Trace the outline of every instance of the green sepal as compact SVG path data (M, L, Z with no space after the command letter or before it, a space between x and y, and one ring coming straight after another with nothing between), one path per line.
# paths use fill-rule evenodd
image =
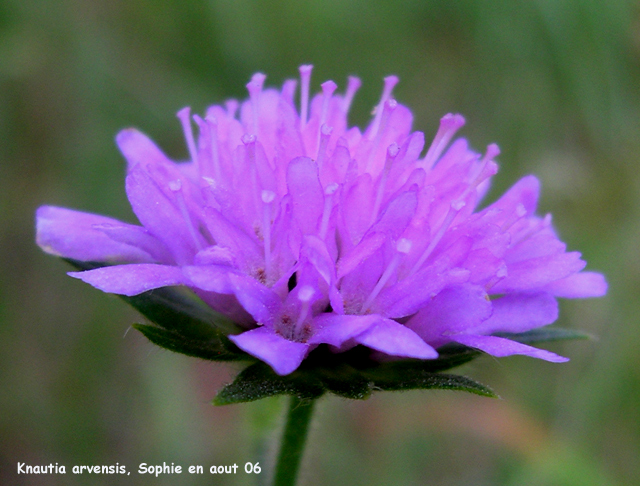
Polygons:
M371 380L360 371L345 363L342 363L329 367L318 368L319 377L326 390L338 396L345 398L362 400L368 398L373 390L373 384Z
M135 308L150 321L165 329L178 332L184 336L195 339L210 339L217 335L221 336L239 333L241 329L224 316L214 311L191 292L184 288L178 287L164 287L144 292L135 296L117 295ZM98 262L86 262L70 259L63 259L79 270L89 270L107 266L107 264Z
M555 327L542 327L521 333L494 333L495 336L506 338L525 344L531 344L563 340L582 339L593 339L593 335L579 331L570 329Z
M457 343L448 343L438 348L438 358L431 360L426 360L414 361L422 364L422 371L433 373L444 371L460 366L482 355L482 351Z
M488 397L498 397L490 388L466 376L431 372L425 370L424 362L416 361L398 361L384 364L378 367L369 369L364 373L372 382L374 389L388 391L403 391L417 389L440 389L460 391L464 391Z
M237 375L234 381L218 392L213 404L220 405L253 401L272 396L286 394L302 399L315 399L328 392L344 398L367 399L373 391L394 391L418 389L441 389L463 391L489 397L497 396L490 388L464 376L441 373L468 362L485 353L454 342L438 348L439 358L431 360L399 360L380 363L371 357L370 349L358 346L344 353L333 353L324 345L317 348L304 360L299 369L286 376L277 375L268 364L260 361L251 364ZM132 296L119 296L135 308L155 325L137 324L133 326L155 344L169 350L197 358L216 361L257 360L235 346L226 335L242 332L239 327L224 316L214 311L185 287L164 287ZM591 336L578 331L552 327L544 327L521 333L495 333L494 335L526 344L572 339L585 339ZM105 266L105 263L63 259L80 270L89 270Z
M137 324L133 324L134 328L139 331L150 341L155 344L166 349L189 356L214 361L229 361L246 360L252 358L240 350L226 338L222 339L218 336L208 339L194 339L186 337L178 332L165 329L153 325Z
M316 399L324 394L325 388L318 379L301 371L297 371L285 376L279 376L265 362L258 362L251 365L238 374L233 382L220 390L214 400L214 405L224 405L254 401L272 396L284 394L292 395L302 399Z

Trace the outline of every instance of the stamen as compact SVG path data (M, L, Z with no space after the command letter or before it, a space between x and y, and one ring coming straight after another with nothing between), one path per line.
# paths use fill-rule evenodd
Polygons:
M252 128L253 132L257 137L259 128L260 100L260 95L262 91L264 82L267 76L261 73L255 73L251 80L246 86L249 91L252 109Z
M169 182L169 189L175 194L178 207L181 213L197 249L201 251L204 247L199 238L186 204L182 188L182 184L180 179Z
M294 97L297 86L297 80L289 79L284 82L281 95L284 100L292 106L294 106Z
M374 288L364 303L360 313L363 314L367 312L373 301L384 287L397 268L403 256L407 255L410 251L412 246L412 242L404 237L398 240L396 247L397 252L396 252Z
M371 126L371 131L369 135L369 140L373 140L377 134L380 124L385 104L390 97L394 87L399 82L399 78L396 76L389 76L384 79L384 86L382 95L379 103L375 109L375 117L373 122Z
M385 161L385 165L378 183L376 198L372 214L371 225L377 220L380 208L383 198L387 180L393 161L400 151L398 144L394 142L387 148L387 156Z
M507 266L503 261L499 267L495 274L485 285L485 290L488 291L507 276L508 272Z
M271 204L274 200L276 195L275 192L268 190L263 190L261 193L261 198L263 203L263 228L262 228L264 248L265 268L265 272L268 279L271 274Z
M380 142L386 130L390 116L397 106L397 100L391 99L386 101L382 113L382 115L373 146L372 146L368 155L365 167L365 171L370 172L372 169L371 164L376 153ZM373 138L369 139L373 141Z
M466 204L463 199L457 199L451 203L449 210L442 225L427 247L412 268L408 275L410 276L420 269L422 265L430 255L444 235L458 213Z
M239 105L238 101L234 99L230 99L225 102L225 105L227 109L227 113L230 118L233 119L237 116L236 115Z
M455 134L465 123L465 119L462 115L450 113L441 118L440 125L435 137L423 160L423 166L425 170L429 170L440 156Z
M333 94L337 88L337 84L331 80L321 83L321 87L323 92L323 98L321 116L319 125L321 126L326 123L329 110L330 102Z
M518 238L514 238L508 247L513 247L531 237L538 232L550 226L552 221L552 215L549 213L544 216L544 218L538 221L528 230L521 233Z
M527 214L525 206L520 202L516 207L515 211L503 224L500 228L502 232L506 232L518 221Z
M198 142L198 153L199 155L199 150L205 149L204 148L208 142L209 135L209 131L207 126L205 122L199 115L196 114L192 117L198 127L200 136ZM200 177L211 174L209 161L205 154L204 159L200 159L198 154L198 163L199 162L196 168L198 173Z
M326 156L326 150L333 128L323 124L320 131L320 137L317 156L316 161L319 170L321 171L324 160Z
M343 100L342 109L345 115L349 112L352 101L356 93L361 85L361 80L358 78L353 76L349 76L347 88Z
M218 138L217 125L217 121L215 117L211 116L207 116L205 119L209 130L210 140L210 152L214 179L221 182L221 170L219 156Z
M190 117L190 107L186 107L177 112L177 116L180 120L183 128L185 138L192 162L199 168L198 155L193 133Z
M301 302L301 307L295 327L295 336L297 337L301 336L303 329L303 325L308 316L310 306L310 302L314 295L315 291L313 287L309 285L305 285L300 288L298 292L297 297Z
M258 193L260 189L258 178L255 153L256 149L255 144L257 139L256 135L250 134L244 134L241 138L242 143L245 145L245 165L248 169L250 173L252 187L250 191L253 197L255 207L257 211L260 206Z
M254 144L258 137L254 134L244 134L241 139L242 143L246 145Z
M338 183L333 183L326 187L324 191L325 198L324 199L324 205L319 234L320 239L323 240L326 238L330 216L333 208L333 197L339 187Z
M299 69L301 80L301 91L300 124L300 130L303 131L306 126L307 122L308 109L309 97L309 89L311 74L313 67L312 65L302 65Z

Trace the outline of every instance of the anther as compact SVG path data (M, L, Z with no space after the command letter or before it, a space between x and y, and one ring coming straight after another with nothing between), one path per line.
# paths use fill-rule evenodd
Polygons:
M331 80L329 80L321 84L323 95L322 108L320 122L320 126L326 123L330 105L331 99L334 93L337 88L337 84Z
M397 100L391 99L385 102L380 121L376 133L371 132L369 136L369 140L375 140L367 158L365 169L368 172L372 170L371 164L376 153L380 142L386 130L391 113L397 108Z
M493 159L500 154L500 150L497 144L491 144L487 146L485 154L482 158L476 169L470 177L470 185L474 188L478 186L485 179L497 173L498 168Z
M441 118L440 125L432 143L427 152L423 161L423 166L425 170L429 170L440 156L455 134L465 123L465 119L462 115L450 113Z
M378 215L386 187L387 178L392 166L393 161L399 152L399 148L398 144L394 142L387 149L387 154L383 171L382 171L378 185L374 207L372 213L371 226L377 219Z
M308 109L309 97L309 90L311 74L313 67L312 65L302 65L299 69L301 81L300 120L300 130L303 131L306 126L307 122Z
M342 109L345 115L349 112L351 104L356 93L361 85L361 80L358 78L353 76L349 76L347 88L345 93L342 105Z
M177 112L177 116L180 120L183 128L184 134L187 144L188 150L192 161L198 168L198 155L194 137L190 117L190 107L186 107Z
M380 124L385 104L389 99L394 88L399 81L399 78L396 76L389 76L384 78L384 86L382 95L379 103L375 109L375 117L372 124L369 139L373 140L377 134Z
M244 134L241 138L242 143L246 146L255 143L256 139L257 139L256 135L252 134Z
M253 125L252 129L254 134L258 135L259 125L258 126L260 110L260 95L262 91L264 82L267 76L261 73L255 73L251 80L246 86L250 96L252 111L252 119Z

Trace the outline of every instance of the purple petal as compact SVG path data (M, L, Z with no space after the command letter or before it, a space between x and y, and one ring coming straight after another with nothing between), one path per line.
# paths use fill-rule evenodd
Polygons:
M497 332L507 332L520 333L555 322L558 316L558 305L556 299L549 293L537 293L535 294L509 294L492 301L493 307L493 315L472 330L482 334L489 334Z
M401 281L396 284L381 291L379 296L375 300L371 308L388 317L395 318L406 317L417 312L423 307L445 287L449 285L454 285L466 282L469 277L469 271L457 268L447 269L444 262L438 265L434 264Z
M255 327L255 320L240 304L234 295L216 293L204 291L194 287L192 290L197 296L213 309L227 317L234 323L249 329Z
M418 201L417 190L409 190L401 193L389 202L383 213L375 224L370 230L383 233L389 238L395 239L399 238L408 225L415 214Z
M557 280L562 279L583 269L585 265L584 261L580 260L580 253L576 252L563 253L520 261L508 265L508 275L492 288L492 293L504 293L524 291L537 289L550 283Z
M361 334L355 337L355 341L370 348L377 350L389 355L393 356L424 359L434 359L438 357L437 351L426 343L413 331L401 324L389 319L380 318L377 322Z
M134 246L146 252L151 255L156 263L173 264L174 260L166 246L159 240L148 232L144 227L122 223L120 224L106 224L94 225L95 229L104 232L108 237L117 242Z
M554 353L536 348L503 338L494 336L456 335L450 338L461 344L478 349L496 357L502 357L514 355L524 355L552 362L565 362L570 359L560 356Z
M172 163L165 154L157 147L155 143L144 134L133 128L121 130L116 137L116 142L127 162L129 171L137 164L141 162L146 164L151 163L155 164Z
M329 287L329 296L331 305L334 311L339 314L344 314L344 305L342 296L336 286L337 279L335 265L331 257L324 241L314 236L306 236L304 241L303 254Z
M186 279L179 267L154 264L130 264L126 265L109 266L82 272L69 272L68 275L81 280L105 292L131 296L153 289L167 286L184 285Z
M208 206L205 210L205 223L209 232L216 242L218 246L228 248L233 256L236 264L244 271L249 272L263 263L262 253L255 240L250 236L241 228L233 223L219 211Z
M230 283L229 274L233 272L228 266L220 265L200 265L196 266L187 266L183 267L183 273L193 286L205 291L214 292L221 294L233 294L234 290L234 286Z
M388 237L382 233L371 232L367 234L360 242L343 256L342 255L337 265L337 278L339 279L350 273L364 261L369 258L378 251L380 247L384 244Z
M407 322L407 327L413 330L426 341L441 344L442 334L460 332L469 329L474 329L490 316L492 311L492 306L483 287L465 284L444 289L424 306L418 313Z
M528 238L509 249L505 256L506 263L514 263L520 261L563 253L566 251L566 244L562 243L555 235L550 228L548 228Z
M126 179L126 191L133 210L139 220L149 232L162 241L171 251L177 263L186 264L192 263L193 257L197 251L195 243L190 236L189 230L183 216L180 212L168 198L142 166L138 163L129 173Z
M535 212L540 190L540 182L535 176L529 175L521 179L508 190L500 199L490 206L490 208L497 208L508 212L512 211L521 203L524 207L528 216Z
M551 283L545 286L544 290L549 292L557 297L568 298L581 298L600 297L606 294L608 286L605 277L601 274L593 272L581 272Z
M371 225L371 218L370 209L373 203L374 195L374 187L371 175L368 173L362 173L356 180L349 190L342 197L341 207L344 220L346 233L344 237L349 239L351 243L356 244L361 240Z
M274 291L258 282L253 278L241 275L229 274L229 281L238 300L245 309L255 318L256 322L262 324L273 325L275 317L279 315L282 306L282 302L280 298Z
M123 263L145 263L154 261L150 254L142 249L123 242L119 242L112 239L94 226L101 225L123 226L122 222L103 216L51 206L42 206L36 211L36 242L45 252L58 256L84 261Z
M320 181L318 173L318 166L314 161L307 157L297 157L290 162L287 169L287 185L289 194L291 198L294 218L304 234L315 234L318 222L322 214L324 205L324 193Z
M282 375L286 375L296 370L299 366L309 350L309 346L307 344L290 341L277 334L272 330L264 327L262 327L237 335L228 336L237 346L246 352L270 365L277 374Z
M314 333L308 341L309 344L317 344L326 343L339 348L342 344L360 334L382 319L379 315L348 315L322 314L314 319L315 328Z

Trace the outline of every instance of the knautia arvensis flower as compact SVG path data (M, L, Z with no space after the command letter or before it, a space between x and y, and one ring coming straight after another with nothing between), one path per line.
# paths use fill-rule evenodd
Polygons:
M270 365L281 376L295 371L314 348L324 343L339 353L361 344L382 360L387 356L430 360L438 357L437 347L453 341L498 356L521 354L556 362L567 358L495 335L502 332L520 333L553 323L558 317L557 297L576 298L603 296L607 286L601 274L581 271L585 265L578 252L568 252L553 230L550 216L535 216L540 182L533 176L524 177L495 202L478 211L479 204L497 170L498 147L490 144L483 155L471 151L463 138L450 142L465 120L461 115L447 114L425 153L424 133L412 131L412 112L391 97L397 77L385 77L382 96L366 131L348 126L347 115L360 81L350 76L344 94L336 94L337 85L330 80L321 85L321 93L310 99L311 66L301 66L299 111L295 102L297 81L286 81L281 90L262 88L266 76L256 73L248 84L249 99L211 106L203 116L191 115L189 107L178 112L191 160L172 162L149 138L132 128L119 133L116 141L127 162L126 192L140 226L86 213L50 206L41 207L37 214L37 242L48 253L76 260L110 264L97 269L69 273L103 291L130 296L165 286L187 286L209 306L241 326L242 332L229 337L239 348Z

